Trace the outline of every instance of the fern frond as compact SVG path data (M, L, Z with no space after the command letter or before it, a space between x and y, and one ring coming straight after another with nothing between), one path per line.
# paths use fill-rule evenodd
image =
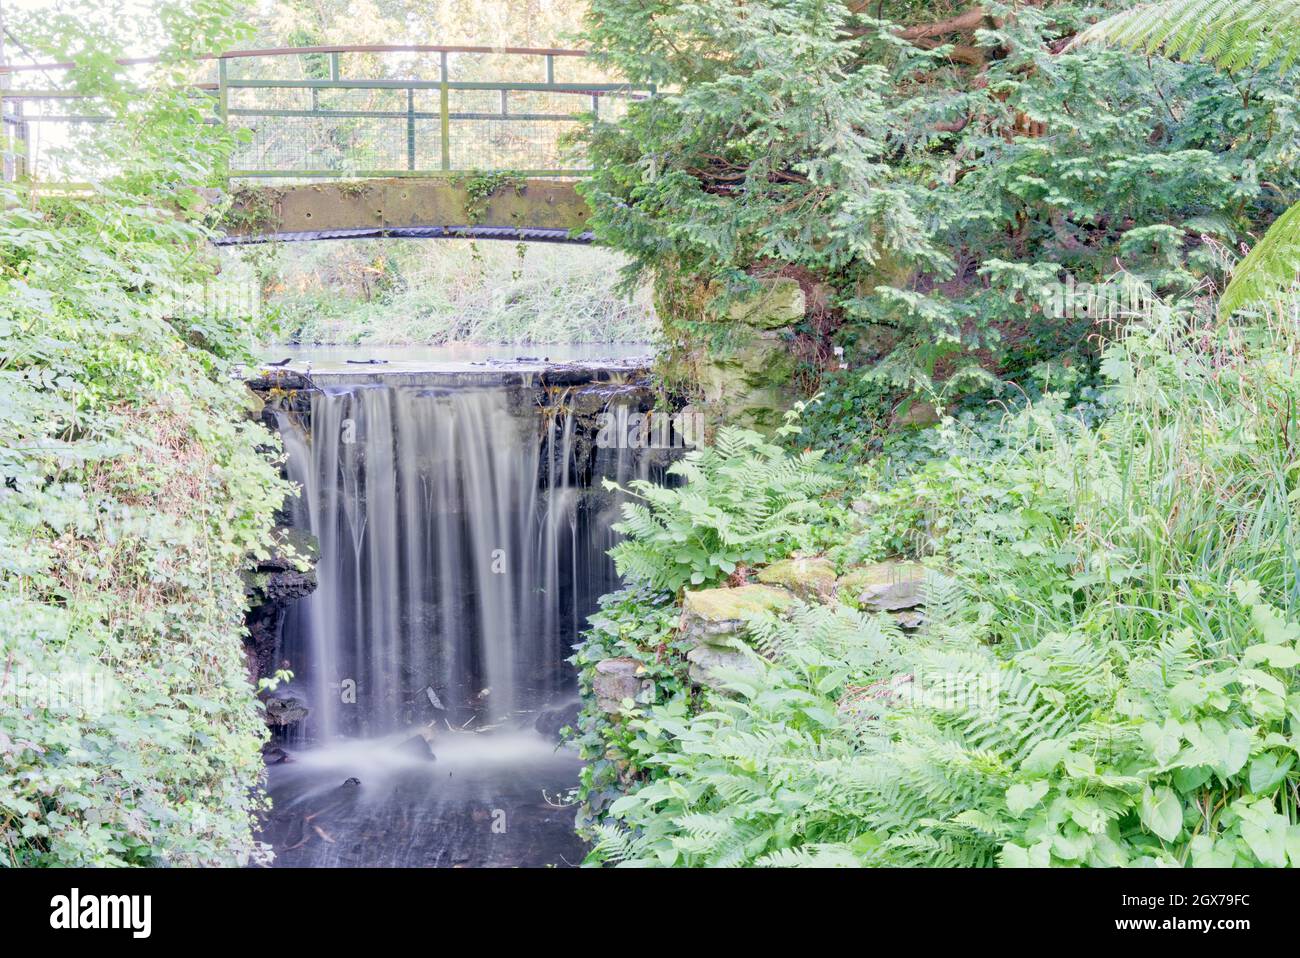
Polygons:
M862 863L849 846L844 844L821 843L806 845L796 848L786 848L770 853L755 861L757 867L797 868L860 867Z
M1274 222L1265 235L1234 269L1232 278L1219 303L1220 316L1225 319L1241 308L1260 303L1290 290L1295 284L1300 273L1300 203L1288 209Z
M1072 47L1088 43L1105 43L1151 54L1160 53L1182 60L1203 59L1229 71L1247 67L1264 68L1276 65L1285 71L1300 57L1300 0L1168 0L1143 4L1100 21L1077 37Z

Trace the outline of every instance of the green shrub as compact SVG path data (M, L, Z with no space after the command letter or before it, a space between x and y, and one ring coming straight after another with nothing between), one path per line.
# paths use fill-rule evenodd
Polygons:
M706 587L798 548L828 543L845 518L833 501L822 497L843 481L822 464L820 453L791 453L753 431L723 427L713 445L688 453L668 471L682 483L668 487L636 480L626 492L640 500L624 504L625 520L613 527L627 537L610 551L629 586L604 598L573 658L585 704L573 736L587 762L579 789L583 805L578 824L582 830L605 814L606 806L649 772L638 757L648 752L643 731L599 710L591 689L597 663L608 658L632 658L646 691L638 698L646 704L689 699L684 648L674 635L678 616L673 599L684 586ZM797 434L797 410L788 415L780 432L787 438Z

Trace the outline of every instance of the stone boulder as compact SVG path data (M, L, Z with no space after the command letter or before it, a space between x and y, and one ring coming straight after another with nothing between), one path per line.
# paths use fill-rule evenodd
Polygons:
M803 320L806 310L806 297L798 281L786 276L761 281L761 290L732 304L727 313L727 320L759 328L777 328L790 326Z
M765 612L782 612L795 602L793 596L784 589L762 584L751 584L732 588L719 588L686 592L683 599L680 632L683 639L694 645L730 646L743 635L748 617Z
M304 720L308 715L310 711L303 700L290 696L269 698L265 703L266 723L273 728L282 729L292 726Z
M566 727L577 728L581 707L581 702L575 701L566 706L543 711L538 714L534 724L534 729L540 734L557 742L562 740L561 730Z
M923 603L923 568L919 563L891 560L852 569L838 580L837 589L841 601L865 611L895 613L916 608Z
M942 418L942 413L933 403L923 400L915 399L900 407L894 414L891 425L897 429L928 426L939 423Z
M729 673L740 673L746 677L757 678L761 673L761 665L743 650L720 648L708 645L700 645L690 651L686 657L689 663L688 677L692 683L716 690L725 690Z
M808 601L824 601L834 596L836 585L836 576L833 563L824 557L784 559L773 563L758 572L757 577L759 583L783 588Z
M592 685L598 708L607 713L619 713L622 709L622 704L625 699L636 699L642 692L648 683L637 676L638 663L630 657L617 657L600 661L596 665Z
M783 413L800 397L793 383L797 363L786 334L782 330L741 326L734 333L727 349L696 355L696 373L700 394L710 415L718 420L768 431L780 425Z
M436 759L433 749L433 733L431 729L421 729L415 734L396 745L394 750L406 756L424 761L432 761Z
M921 628L926 622L926 616L922 609L916 608L892 613L892 616L901 628L909 630L916 630Z

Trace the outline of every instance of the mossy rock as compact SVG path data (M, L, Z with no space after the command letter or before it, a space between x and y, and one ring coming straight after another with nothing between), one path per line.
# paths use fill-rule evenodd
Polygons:
M605 713L614 714L621 712L624 700L637 698L645 689L646 681L641 678L639 665L636 660L629 657L616 657L599 661L595 666L592 678L592 689L597 701L597 707Z
M794 597L783 589L761 584L751 584L734 588L720 588L686 592L683 598L681 628L682 636L697 645L706 644L725 647L741 636L745 629L748 618L767 612L782 612L794 603Z
M732 304L727 312L727 320L760 328L769 329L789 326L799 322L805 317L806 301L804 291L796 280L784 277L763 280L761 290Z
M712 417L720 421L768 431L781 424L783 414L800 396L793 382L797 366L788 344L778 333L751 330L730 345L699 356L696 367L701 396Z
M714 646L701 645L690 651L686 656L689 663L688 678L693 684L724 692L732 678L758 678L761 674L761 666L752 656L740 650L719 648Z
M924 569L919 563L896 560L890 560L852 569L839 578L836 591L841 601L856 608L877 612L893 612L914 608L923 603L923 583Z
M836 576L833 562L823 557L789 558L771 564L760 571L756 577L760 583L784 588L805 600L825 600L834 594L836 586Z
M707 400L723 400L742 395L748 391L787 384L793 377L797 364L787 342L777 333L751 331L738 337L726 346L719 346L699 359L699 384Z
M892 421L892 426L897 429L929 426L939 423L942 418L942 413L933 403L918 399L914 399L897 410Z

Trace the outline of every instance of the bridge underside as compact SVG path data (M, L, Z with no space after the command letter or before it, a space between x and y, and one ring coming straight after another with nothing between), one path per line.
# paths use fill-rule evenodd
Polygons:
M355 238L457 238L541 242L590 243L591 235L586 229L590 211L571 181L537 178L522 180L467 174L459 176L387 179L307 184L282 187L261 186L241 187L234 195L234 204L223 225L224 235L217 245Z

